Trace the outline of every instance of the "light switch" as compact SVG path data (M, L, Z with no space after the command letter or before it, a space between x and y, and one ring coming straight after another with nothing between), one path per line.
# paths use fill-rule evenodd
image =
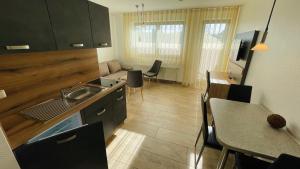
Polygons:
M3 99L7 97L5 90L0 90L0 99Z

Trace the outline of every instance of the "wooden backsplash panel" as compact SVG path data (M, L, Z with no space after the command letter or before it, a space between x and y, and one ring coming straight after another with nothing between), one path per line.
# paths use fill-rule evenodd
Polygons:
M53 52L30 53L10 55L4 55L0 56L0 89L4 89L8 96L6 99L0 100L0 120L10 114L18 112L23 109L59 95L60 89L70 87L80 82L86 82L99 77L99 70L98 66L97 53L96 49L84 49L80 50L63 51Z

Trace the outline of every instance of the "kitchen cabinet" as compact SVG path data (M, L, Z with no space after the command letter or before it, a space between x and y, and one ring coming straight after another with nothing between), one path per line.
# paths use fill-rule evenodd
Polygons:
M110 25L109 14L109 10L108 8L92 2L88 2L89 6L89 10L90 14L91 25L93 41L93 47L98 48L106 47L110 47L112 46L111 41Z
M85 124L92 124L101 121L103 124L105 139L108 140L112 135L117 126L121 124L126 118L127 117L126 100L125 86L123 86L106 96L102 98L86 108L81 111L82 121Z
M84 126L68 131L64 133L41 140L30 144L26 144L18 148L14 151L17 160L19 164L22 169L97 169L108 169L107 159L106 152L105 143L102 124L101 122L86 126Z
M112 95L110 94L99 100L94 103L81 111L82 116L82 120L84 124L90 124L88 125L101 121L103 124L104 133L105 139L106 140L112 135L114 128L113 117L112 108L112 104L111 99Z
M121 124L127 117L126 99L125 86L123 86L115 91L114 94L113 102L114 102L113 106L113 110L112 110L114 118L114 122L115 126L117 126Z
M23 52L21 53L28 52L39 51L56 50L56 46L50 22L46 3L42 0L9 0L7 1L2 1L0 7L0 24L1 22L0 31L0 54L5 54Z
M83 48L92 48L92 39L90 23L89 15L88 2L87 0L46 0L48 7L49 14L53 29L54 34L56 41L58 50L66 49Z

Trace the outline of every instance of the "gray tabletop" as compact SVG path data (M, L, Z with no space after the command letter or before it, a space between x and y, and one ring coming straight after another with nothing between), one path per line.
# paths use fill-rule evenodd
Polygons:
M220 99L210 99L210 104L213 117L215 124L216 135L218 142L228 149L250 154L256 156L272 159L277 158L280 154L284 153L300 157L300 146L284 129L278 130L274 129L270 127L267 121L267 116L272 113L262 106L260 105L243 103Z

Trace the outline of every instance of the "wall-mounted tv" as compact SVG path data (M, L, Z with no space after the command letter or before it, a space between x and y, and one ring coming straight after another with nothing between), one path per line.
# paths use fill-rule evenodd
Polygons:
M246 42L240 39L235 39L232 44L230 55L231 60L234 61L245 60L247 59L245 51L246 51L247 46L245 44Z

